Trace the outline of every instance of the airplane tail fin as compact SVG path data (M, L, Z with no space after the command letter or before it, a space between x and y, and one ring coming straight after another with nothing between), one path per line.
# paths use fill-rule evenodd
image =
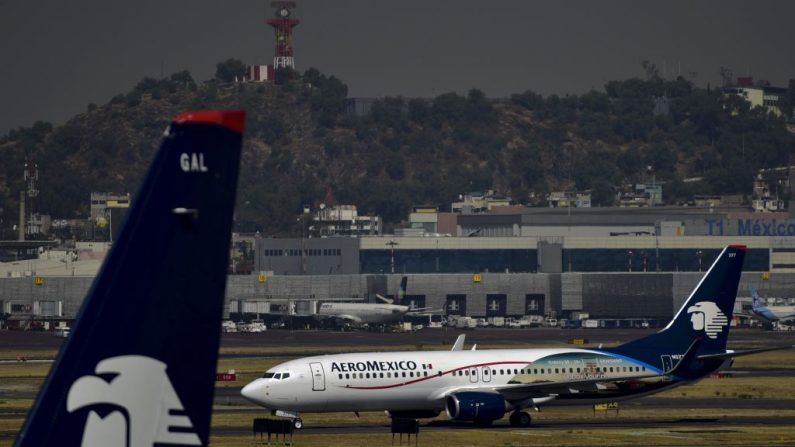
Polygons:
M115 439L123 445L207 445L223 306L233 212L245 115L237 111L206 111L181 114L173 120L133 202L121 232L92 285L71 331L16 441L17 446L112 444Z
M403 301L406 296L407 284L407 277L403 276L400 283L400 287L396 296L396 303L401 305Z
M731 245L723 250L672 320L664 329L657 333L608 350L642 360L652 364L660 364L660 355L683 354L698 336L704 338L699 347L699 353L706 354L725 352L726 345L744 259L746 247L741 245Z
M751 285L749 288L752 298L752 308L754 309L758 309L765 306L762 305L758 292L758 290L756 286Z

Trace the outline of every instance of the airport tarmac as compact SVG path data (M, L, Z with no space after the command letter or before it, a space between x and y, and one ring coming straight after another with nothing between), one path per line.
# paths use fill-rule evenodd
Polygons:
M481 350L489 347L566 346L571 339L587 339L588 346L611 345L648 335L658 329L589 329L567 330L552 328L512 329L480 328L466 331L451 329L428 329L404 333L384 333L360 331L347 332L308 330L269 330L263 333L223 333L221 358L229 361L266 357L280 360L344 349L367 350L421 349L426 350L449 349L457 336L464 332L467 336L467 348L476 342ZM582 407L577 413L582 418L558 417L550 408L534 415L533 429L541 430L566 431L592 428L624 430L661 429L694 433L726 432L744 427L795 427L795 418L792 414L793 400L767 395L763 398L717 397L663 397L653 396L622 402L620 417L610 414L591 417L591 408ZM212 435L218 437L251 436L251 418L268 416L266 411L249 403L239 395L242 382L231 386L227 385L216 388L214 415L235 417L235 423L212 427ZM50 333L0 331L0 344L5 351L22 353L28 360L49 360L64 341ZM300 433L322 435L389 433L388 418L379 414L360 421L351 413L349 423L343 414L325 421L317 415L314 423L307 423ZM729 341L730 348L743 349L765 346L795 344L795 332L775 332L758 329L733 328ZM795 366L782 365L772 368L727 370L734 377L772 377L777 380L791 378L795 386ZM472 424L448 421L443 419L422 422L422 431L472 430ZM36 392L33 387L12 388L0 387L0 399L34 399ZM514 430L505 420L495 421L493 429L502 432ZM18 411L0 411L0 419L17 419L22 416ZM712 417L724 409L737 410L724 416ZM660 415L635 417L658 410ZM752 413L762 409L766 414L757 416ZM8 356L2 360L14 362L18 359Z
M393 349L398 346L408 346L425 349L443 349L452 345L459 334L467 334L467 347L477 344L481 347L502 346L521 347L525 345L561 345L575 339L585 339L590 347L594 347L600 344L610 345L624 342L651 334L660 329L574 329L540 328L521 329L483 328L468 330L443 328L404 332L385 333L362 331L345 331L272 329L261 333L223 333L221 344L222 350L239 348L268 350L275 348L285 349L294 346L301 349L301 356L306 354L306 347L346 346L366 346L374 349ZM54 336L52 332L33 332L0 330L0 346L22 352L29 351L29 358L35 358L38 351L58 350L65 339ZM729 349L747 349L761 346L795 344L795 331L767 331L755 328L732 328L729 338Z

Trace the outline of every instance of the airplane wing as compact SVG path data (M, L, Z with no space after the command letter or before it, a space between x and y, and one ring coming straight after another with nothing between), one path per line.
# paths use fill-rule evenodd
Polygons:
M353 323L357 323L357 324L362 322L361 318L351 315L347 315L344 314L340 315L335 315L331 317L333 318L344 322Z
M423 308L419 308L411 309L406 312L406 314L411 315L426 315L436 313L440 313L444 311L444 309L439 308L435 308L425 307Z

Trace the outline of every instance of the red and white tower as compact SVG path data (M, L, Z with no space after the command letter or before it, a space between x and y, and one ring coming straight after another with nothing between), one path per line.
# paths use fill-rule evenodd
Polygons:
M275 17L266 22L275 29L275 51L273 64L274 69L285 68L295 69L294 60L292 38L292 31L300 22L300 20L292 18L292 11L296 6L296 2L292 1L272 1L271 6L275 11Z

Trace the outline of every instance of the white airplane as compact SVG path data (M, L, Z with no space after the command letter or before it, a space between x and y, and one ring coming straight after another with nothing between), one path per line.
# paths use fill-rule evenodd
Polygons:
M406 295L407 277L403 277L395 300L379 295L375 296L384 303L350 303L326 302L321 304L315 317L319 319L330 319L342 324L386 324L398 322L406 315L421 314L429 312L430 308L412 308L406 305L392 303L394 302L400 303Z
M510 412L510 424L516 426L528 426L532 420L525 410L546 405L587 404L610 402L644 396L696 381L720 369L734 357L783 347L738 351L726 350L726 343L746 246L728 246L723 251L670 323L660 332L613 348L595 349L558 348L542 349L462 350L463 340L457 341L453 351L352 353L301 358L277 365L241 389L245 398L270 410L274 415L292 418L297 429L302 426L300 412L385 411L393 417L434 417L444 410L452 420L469 421L486 426Z
M789 323L795 321L795 306L772 306L762 304L756 287L751 286L750 288L752 296L752 306L751 313L763 321L770 323L776 322Z
M16 447L67 446L116 446L209 445L211 415L231 231L245 113L234 111L199 111L178 115L167 128L160 148L141 185L121 231L83 303L74 326L48 376L15 442Z

